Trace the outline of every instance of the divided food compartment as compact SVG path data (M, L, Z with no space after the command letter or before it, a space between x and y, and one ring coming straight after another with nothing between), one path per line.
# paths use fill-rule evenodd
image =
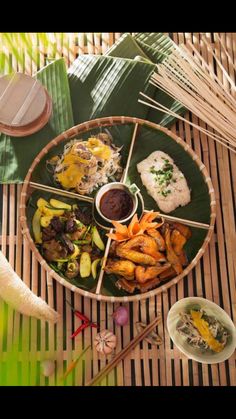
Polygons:
M214 191L208 174L205 167L198 157L188 145L176 135L165 128L151 122L131 117L108 117L89 121L71 128L54 139L41 151L34 161L26 177L21 196L21 221L23 232L28 239L32 250L39 261L50 273L54 278L73 291L91 298L107 301L133 301L147 298L160 293L179 281L183 277L189 273L203 254L213 232L215 220L215 202ZM114 275L104 275L100 295L95 293L97 279L87 278L76 280L70 282L53 271L40 254L33 240L31 227L33 214L36 208L37 197L41 196L45 198L55 198L68 203L75 203L75 201L59 196L53 196L46 192L32 190L28 182L32 181L46 185L58 187L53 181L51 173L46 170L46 161L63 151L64 145L72 139L80 139L87 140L89 136L108 131L112 137L114 145L121 147L122 161L122 167L125 167L135 123L139 124L138 131L131 158L126 182L129 186L134 182L140 190L145 205L145 209L159 211L156 202L148 195L137 171L137 163L145 158L154 151L159 150L163 151L171 156L176 164L185 176L191 191L191 202L184 207L179 207L170 214L177 217L210 224L209 231L191 227L192 235L185 245L185 249L189 263L182 273L171 280L163 282L156 288L144 293L135 292L131 295L115 287L115 282L118 278ZM90 204L78 201L79 207ZM105 239L105 232L101 233ZM95 196L96 190L91 196Z

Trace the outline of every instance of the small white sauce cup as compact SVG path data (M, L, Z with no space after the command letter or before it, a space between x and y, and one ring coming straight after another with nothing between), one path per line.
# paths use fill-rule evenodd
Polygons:
M115 220L121 223L125 223L130 220L137 211L138 204L138 200L137 193L140 190L136 187L137 188L133 194L130 189L127 185L126 185L120 182L112 182L101 187L97 193L95 197L95 206L97 211L101 218L103 218L106 222L110 222L113 220L108 218L101 212L100 206L101 202L101 200L103 195L110 190L118 189L119 190L123 190L127 192L131 198L133 203L133 207L131 212L130 213L127 217L120 220Z

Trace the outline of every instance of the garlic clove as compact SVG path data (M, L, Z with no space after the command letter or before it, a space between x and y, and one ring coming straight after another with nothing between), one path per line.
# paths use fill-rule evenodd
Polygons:
M107 355L111 353L115 348L116 347L117 339L115 335L110 331L105 329L97 334L94 341L94 345L97 351L102 354Z

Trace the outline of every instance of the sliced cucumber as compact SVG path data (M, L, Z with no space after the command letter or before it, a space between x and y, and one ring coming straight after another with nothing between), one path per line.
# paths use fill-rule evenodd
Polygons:
M101 238L96 226L94 226L92 230L92 240L97 247L102 251L104 251L105 247L105 246Z
M51 200L50 198L50 205L55 208L61 209L65 209L70 210L72 209L71 205L70 205L66 203L52 198Z
M96 259L92 262L91 269L92 275L95 280L97 276L97 268L101 260L99 257L98 259Z
M41 218L42 214L41 210L38 208L35 212L32 221L32 226L35 242L36 243L42 243L42 237L40 223Z
M80 263L80 274L81 278L85 278L90 276L91 272L91 260L90 256L88 252L84 252L81 254Z

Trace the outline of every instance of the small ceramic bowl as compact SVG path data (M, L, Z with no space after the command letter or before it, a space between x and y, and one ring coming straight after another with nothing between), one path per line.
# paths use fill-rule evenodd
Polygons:
M226 312L216 304L206 299L198 297L188 297L180 300L173 305L168 314L167 319L167 329L172 340L179 350L189 358L204 364L210 364L219 363L224 361L231 357L236 347L236 329L234 324ZM180 320L179 313L188 309L192 305L199 305L208 315L213 316L228 330L230 336L224 349L220 353L215 353L208 351L202 351L202 350L193 348L187 343L186 338L179 333L176 328L177 324Z
M132 193L130 188L126 185L122 183L118 182L112 182L110 183L105 185L100 188L95 197L95 206L98 213L101 218L106 222L111 222L111 220L105 216L104 215L101 211L100 209L100 205L101 199L104 194L110 190L118 189L120 190L124 190L128 193L131 198L133 203L133 207L132 210L127 217L117 221L123 224L124 224L132 218L137 211L138 204L138 200L137 193L139 191L137 187L136 193Z

